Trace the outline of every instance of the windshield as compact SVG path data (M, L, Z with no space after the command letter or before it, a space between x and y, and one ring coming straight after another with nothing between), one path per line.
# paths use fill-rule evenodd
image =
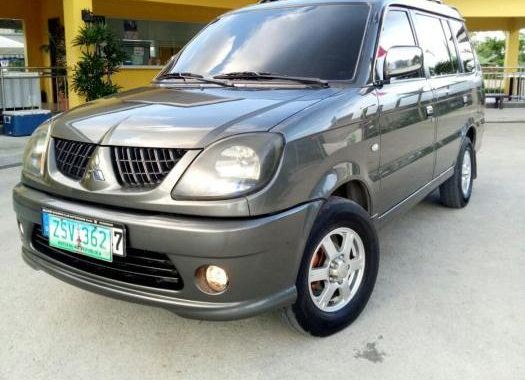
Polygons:
M224 16L210 25L186 46L179 56L163 73L194 73L208 78L223 74L245 72L261 72L289 76L318 78L326 80L347 80L353 78L369 13L368 4L341 4L339 5L325 5L277 8L245 11Z

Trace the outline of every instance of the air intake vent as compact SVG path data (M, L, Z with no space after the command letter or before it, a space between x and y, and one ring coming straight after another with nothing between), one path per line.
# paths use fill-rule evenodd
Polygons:
M181 149L159 148L116 147L112 147L112 157L115 173L121 185L125 187L137 188L144 187L155 187L159 185L187 151Z
M97 145L86 143L59 139L55 139L55 157L58 170L64 175L70 178L78 181L84 176L88 163Z
M42 235L41 226L35 225L33 233L32 242L35 249L42 254L52 259L74 268L91 274L126 283L153 288L171 290L181 290L183 287L183 281L177 269L166 254L160 253L128 248L126 257L114 257L111 263L101 261L85 256L49 246L48 238Z

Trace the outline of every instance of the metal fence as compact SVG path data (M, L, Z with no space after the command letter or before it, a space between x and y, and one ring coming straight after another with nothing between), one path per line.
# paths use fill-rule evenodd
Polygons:
M66 68L60 67L0 67L0 111L32 109L47 109L53 112L62 112L68 110L69 106L68 97L68 80ZM484 67L483 72L485 88L487 97L501 106L503 102L525 102L525 67Z
M68 99L68 81L66 69L61 67L0 67L0 111L13 110L48 109L53 112L61 112L65 111L69 108Z
M485 87L487 98L493 98L500 101L517 102L525 101L525 67L484 67L483 72Z

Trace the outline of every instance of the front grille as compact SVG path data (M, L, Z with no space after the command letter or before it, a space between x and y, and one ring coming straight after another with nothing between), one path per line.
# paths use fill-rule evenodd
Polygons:
M177 163L184 155L186 151L181 149L161 148L116 147L112 147L112 159L115 172L120 184L125 187L154 187L160 184Z
M55 155L57 168L62 174L70 178L78 181L84 176L88 163L97 145L87 143L65 140L59 139L55 139Z
M122 257L114 256L111 263L98 260L79 254L69 252L58 248L50 247L48 238L42 235L41 226L36 225L34 229L32 241L35 249L50 258L69 266L91 274L127 283L153 288L172 290L181 290L183 287L183 282L178 271L167 255L161 253L127 248L126 257Z

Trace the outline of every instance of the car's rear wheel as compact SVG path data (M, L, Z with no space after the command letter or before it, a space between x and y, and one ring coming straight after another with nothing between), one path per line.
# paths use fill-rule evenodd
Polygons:
M375 230L368 214L356 203L340 198L331 198L320 212L310 235L305 251L296 284L298 295L296 303L285 310L284 315L291 325L302 332L321 337L330 335L343 329L353 322L365 307L372 292L377 275L379 260L379 244Z
M441 202L446 206L452 208L463 208L468 204L472 194L474 176L475 154L472 144L469 138L467 136L462 144L456 165L454 175L440 186L440 194Z

